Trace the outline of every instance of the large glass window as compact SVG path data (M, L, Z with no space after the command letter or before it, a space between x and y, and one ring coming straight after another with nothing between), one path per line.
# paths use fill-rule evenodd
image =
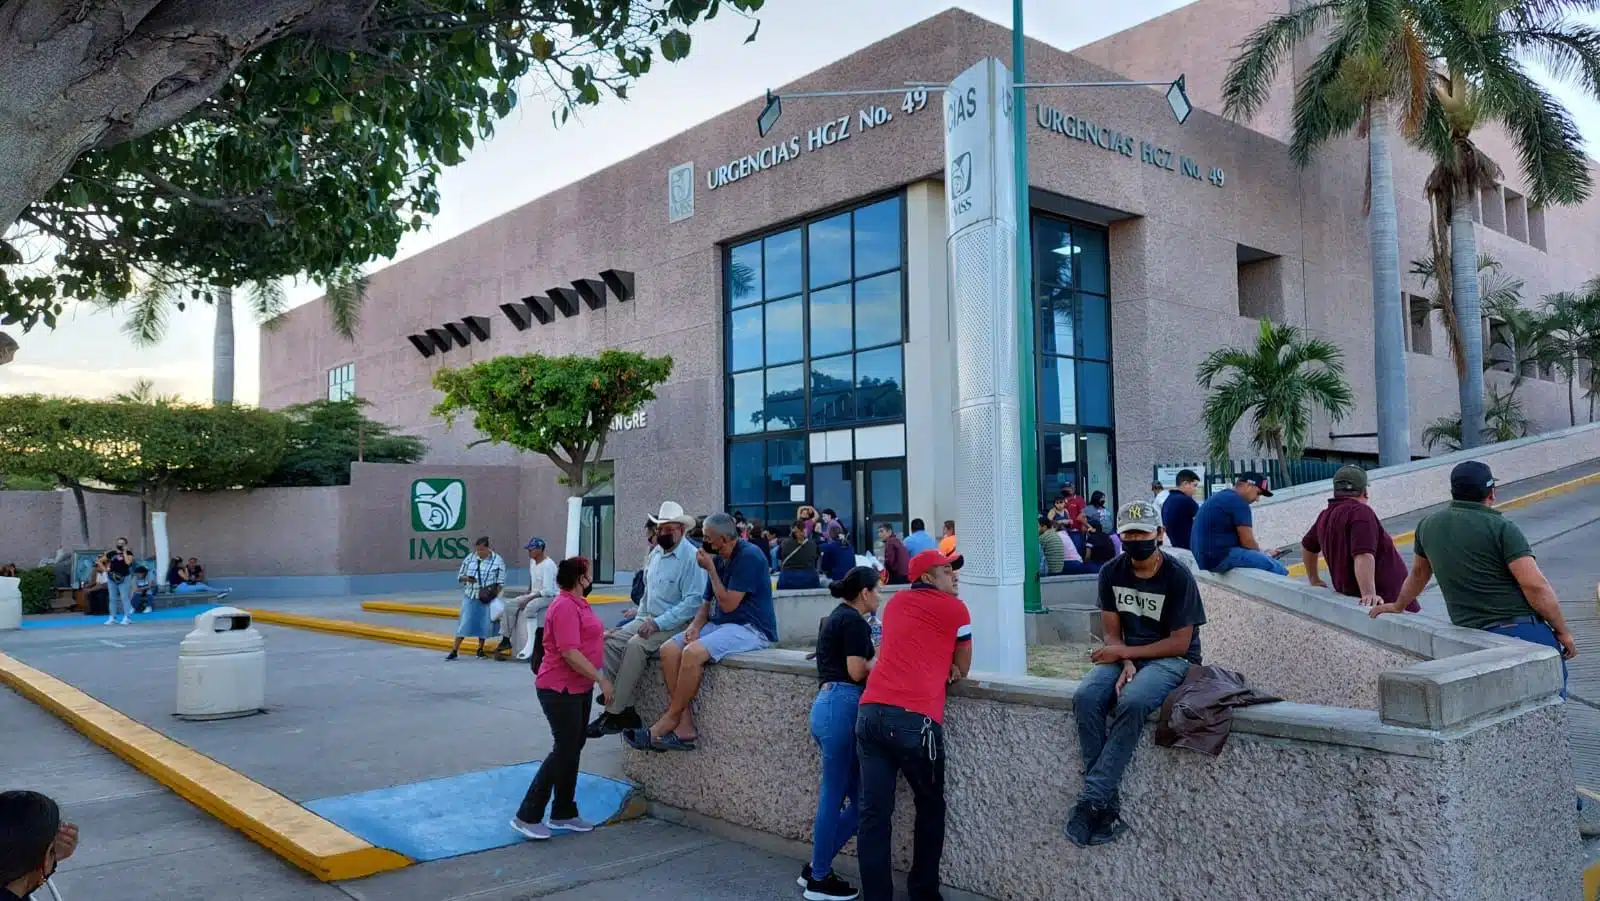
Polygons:
M725 273L729 504L750 518L781 524L791 518L797 505L811 497L807 488L809 432L903 420L905 410L903 344L905 339L904 202L898 195L820 218L728 248Z
M1108 244L1104 228L1043 215L1033 216L1035 287L1037 301L1038 411L1040 435L1041 505L1047 504L1067 483L1084 492L1091 483L1111 494L1110 458L1115 426L1111 367ZM1093 451L1087 455L1079 451L1084 445Z
M327 394L327 399L332 402L345 401L355 398L355 376L354 363L348 363L329 370L327 374L328 387Z

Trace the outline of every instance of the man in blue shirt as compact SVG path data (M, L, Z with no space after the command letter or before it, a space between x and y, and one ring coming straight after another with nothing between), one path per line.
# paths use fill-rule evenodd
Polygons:
M1239 475L1233 488L1220 490L1201 505L1194 521L1191 536L1191 549L1200 569L1221 573L1237 568L1257 569L1287 575L1286 566L1260 549L1253 532L1253 521L1250 505L1260 498L1273 496L1267 478L1259 473L1247 472Z
M638 750L694 750L697 736L691 704L700 687L705 666L731 655L764 649L777 641L777 627L767 558L755 545L739 538L734 518L721 512L708 516L703 525L703 544L695 559L708 578L703 604L686 630L660 647L661 666L670 698L669 708L650 729L630 729L622 733L625 742Z
M911 532L905 537L904 542L909 557L913 557L924 551L937 549L937 541L926 532L924 520L917 518L911 521Z
M1200 487L1201 479L1194 470L1184 469L1178 473L1176 487L1161 506L1160 513L1165 533L1173 547L1191 549L1191 537L1193 524L1200 505L1194 498Z

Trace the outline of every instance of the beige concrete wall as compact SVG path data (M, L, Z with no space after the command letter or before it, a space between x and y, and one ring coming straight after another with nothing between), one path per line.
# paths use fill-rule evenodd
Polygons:
M1578 882L1570 765L1559 706L1541 705L1504 719L1481 722L1453 734L1382 726L1372 712L1282 704L1239 712L1226 750L1219 759L1141 744L1122 785L1123 813L1134 829L1116 844L1081 850L1066 842L1061 830L1080 785L1080 765L1071 700L1076 683L1049 679L991 679L981 675L956 687L946 715L948 815L941 879L950 886L1009 901L1052 901L1066 897L1173 898L1188 901L1279 901L1304 895L1309 885L1326 897L1435 901L1501 901L1569 897ZM814 666L795 651L764 651L709 668L698 702L699 750L692 754L625 753L624 771L656 802L802 842L810 839L820 765L806 716L816 690ZM895 816L895 862L908 867L912 806L903 788ZM653 717L665 701L658 677L651 673L639 708Z
M198 557L206 567L209 580L239 576L332 575L340 571L340 513L346 489L337 487L275 488L203 494L175 494L167 519L170 549L173 556Z
M338 573L352 574L435 571L454 567L457 562L409 558L412 539L465 538L469 544L481 536L490 537L493 546L506 560L509 568L525 567L526 554L520 549L526 540L519 523L520 471L512 467L375 464L356 464L341 508L339 522L340 548ZM413 533L410 502L413 481L426 478L461 478L466 484L466 520L464 529L445 533Z
M73 549L85 547L77 505L69 491L0 491L0 563L16 563L20 566L35 566L40 559L53 556L58 548ZM117 537L128 537L136 549L141 543L139 507L137 499L125 496L86 492L85 505L89 527L89 547L98 549L110 547Z

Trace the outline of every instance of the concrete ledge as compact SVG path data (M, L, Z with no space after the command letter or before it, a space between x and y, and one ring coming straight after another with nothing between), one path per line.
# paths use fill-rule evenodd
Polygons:
M205 756L150 729L54 677L0 653L0 680L181 796L303 870L324 881L354 879L407 866L413 861L392 851L374 846L288 799Z
M1436 730L1447 729L1537 700L1559 695L1562 682L1561 656L1553 649L1521 641L1516 647L1497 647L1425 662L1380 676L1380 716L1385 724Z

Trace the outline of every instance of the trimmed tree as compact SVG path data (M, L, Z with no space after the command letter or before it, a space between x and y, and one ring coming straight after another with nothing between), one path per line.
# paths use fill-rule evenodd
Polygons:
M1343 420L1353 405L1353 395L1345 379L1341 350L1329 341L1310 337L1294 326L1276 324L1263 320L1254 348L1219 348L1202 361L1196 376L1199 386L1210 391L1203 408L1203 424L1207 433L1210 458L1219 466L1228 459L1232 432L1240 419L1251 415L1254 430L1251 443L1257 450L1278 459L1285 481L1289 478L1289 459L1300 455L1308 439L1313 408L1321 408L1336 422Z
M392 426L369 418L364 412L371 402L357 398L345 401L319 401L287 407L280 411L288 420L286 451L277 468L265 479L264 486L272 487L336 486L349 484L352 462L416 464L426 454L426 443L420 438L396 433Z
M106 484L111 474L128 465L136 450L128 439L133 404L31 395L8 397L0 407L0 470L11 476L23 476L71 490L77 506L81 540L86 548L91 542L85 496L93 484Z
M483 437L471 444L502 444L547 457L562 473L560 481L571 489L567 514L566 554L575 554L581 498L591 489L596 464L602 459L613 418L634 413L656 396L654 389L670 376L673 364L671 357L650 357L634 352L607 349L595 357L577 356L548 357L540 355L498 357L458 369L444 369L434 374L433 385L445 395L432 411L452 427L459 418L470 412L473 426Z

